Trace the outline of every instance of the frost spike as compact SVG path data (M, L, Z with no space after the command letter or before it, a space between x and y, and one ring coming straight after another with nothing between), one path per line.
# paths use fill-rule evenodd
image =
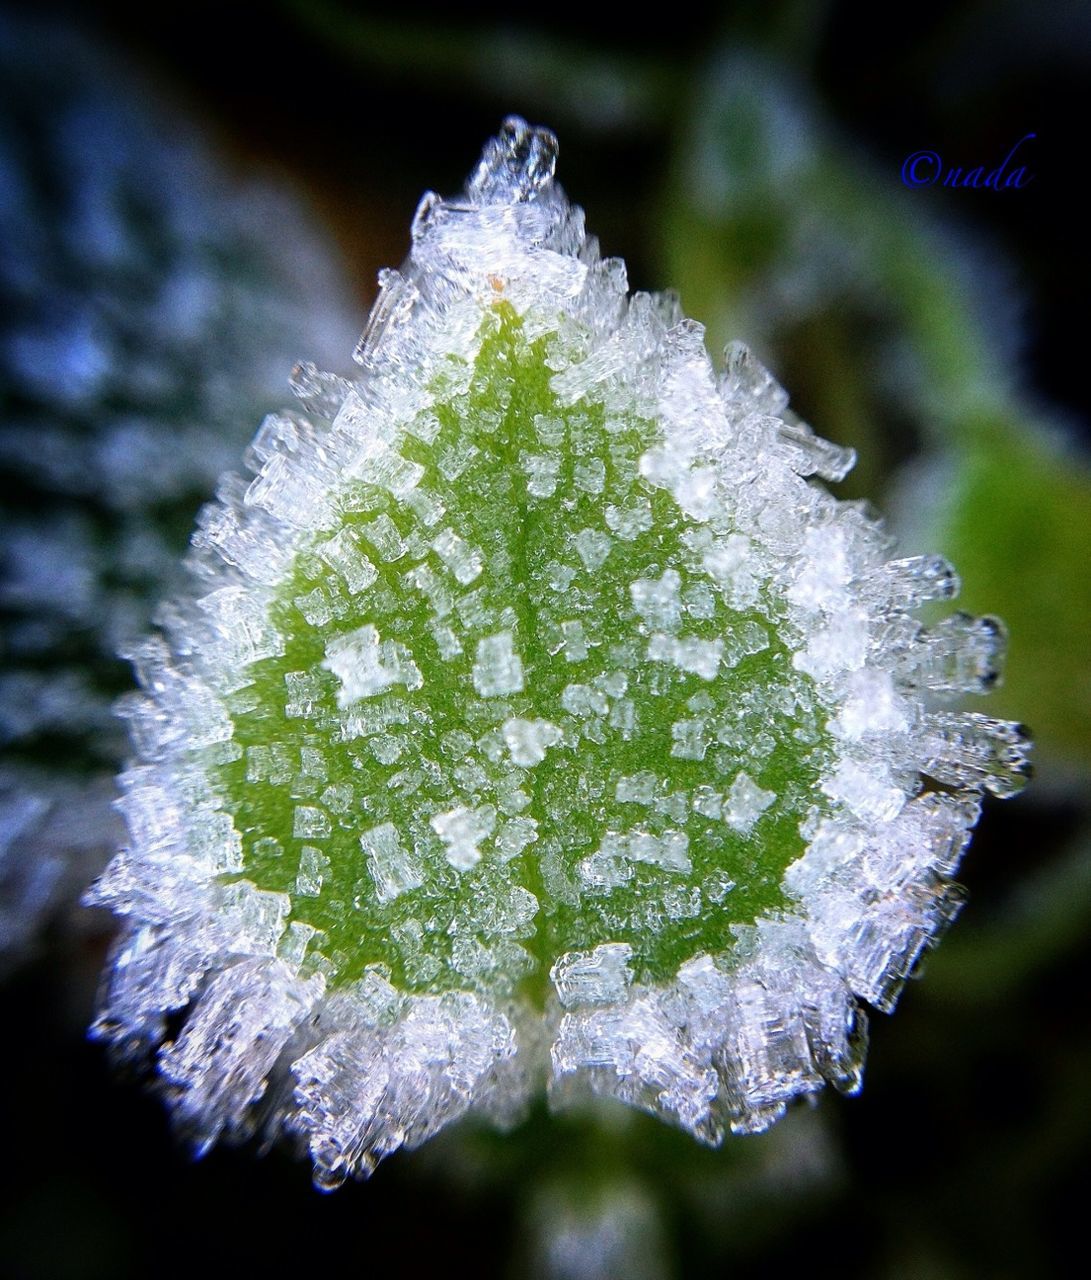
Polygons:
M520 117L513 115L504 120L499 136L486 144L479 163L467 183L466 194L473 202L484 204L506 204L527 201L553 181L558 149L556 136L548 129L531 127Z

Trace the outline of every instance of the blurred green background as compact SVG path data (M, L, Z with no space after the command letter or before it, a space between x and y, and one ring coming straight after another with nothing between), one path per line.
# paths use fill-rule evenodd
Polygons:
M91 8L44 7L59 31L75 17L203 135L206 146L236 182L260 177L308 204L343 263L362 327L378 268L404 258L411 215L422 190L455 191L501 117L514 110L559 132L559 177L609 254L625 256L634 288L678 288L686 312L705 323L714 354L732 336L746 340L792 393L793 405L822 435L856 446L861 462L838 492L871 499L891 516L906 551L941 550L961 570L964 608L1003 616L1011 634L1006 683L980 709L1030 723L1038 775L1022 798L987 809L962 871L970 904L891 1019L875 1016L864 1094L797 1111L771 1133L708 1152L646 1119L617 1113L533 1119L508 1137L463 1129L386 1163L370 1182L322 1199L310 1190L307 1167L284 1154L218 1151L196 1166L175 1145L160 1107L133 1082L118 1084L83 1035L104 950L100 926L73 930L63 912L5 988L4 1109L12 1187L0 1208L0 1269L16 1277L143 1277L169 1265L254 1275L349 1267L413 1276L672 1277L798 1269L865 1277L1026 1277L1070 1274L1066 1251L1080 1245L1091 1114L1084 1097L1091 1059L1085 992L1091 975L1091 513L1084 318L1089 281L1082 180L1091 57L1091 9L1083 3L749 3L648 13L480 9L471 21L443 7L383 8L336 0L131 6L106 1ZM1020 156L1034 180L1020 191L904 186L904 157L926 147L952 166L993 168L1029 132ZM232 449L257 426L267 386L239 425ZM185 546L185 502L165 537ZM296 356L315 356L304 318Z

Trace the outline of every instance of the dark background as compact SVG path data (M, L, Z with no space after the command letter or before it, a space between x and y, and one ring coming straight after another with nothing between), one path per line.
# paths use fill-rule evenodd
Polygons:
M1086 203L1078 193L1089 162L1080 122L1087 121L1091 12L1082 4L748 4L636 14L501 9L464 21L444 9L291 4L79 5L84 26L111 43L202 127L233 172L260 172L297 190L328 226L356 284L361 328L379 267L405 257L410 216L423 189L455 190L502 116L514 110L555 127L561 139L560 177L610 254L625 256L633 287L665 288L682 246L664 244L676 155L701 108L701 75L720 49L761 50L799 75L858 170L862 201L887 183L904 216L937 219L977 247L978 294L996 307L994 336L1026 404L1086 444ZM1091 1053L1085 998L1091 974L1087 757L1068 740L1048 751L1028 796L987 809L961 873L971 904L891 1019L874 1015L866 1086L858 1099L823 1097L816 1116L790 1117L791 1135L731 1140L713 1155L640 1119L609 1140L618 1175L654 1210L665 1275L752 1274L778 1269L867 1277L1029 1277L1067 1274L1082 1251L1091 1115L1085 1096ZM535 1274L536 1213L544 1185L579 1198L587 1127L538 1117L511 1138L447 1135L420 1153L393 1156L370 1181L324 1197L311 1190L307 1166L286 1153L219 1150L194 1164L175 1142L160 1104L133 1082L119 1082L83 1034L104 952L101 930L72 933L58 920L40 951L5 986L1 1102L9 1186L0 1205L0 1272L19 1277L137 1277L185 1267L209 1275L371 1270L402 1276ZM930 146L954 163L994 165L1028 131L1038 135L1023 153L1035 179L1024 191L903 190L898 171L908 152ZM944 447L912 423L905 439L882 442L882 489L892 492L904 457ZM826 435L836 431L818 416L820 378L804 369L795 404ZM1056 639L1082 671L1087 633ZM63 23L74 10L46 6Z

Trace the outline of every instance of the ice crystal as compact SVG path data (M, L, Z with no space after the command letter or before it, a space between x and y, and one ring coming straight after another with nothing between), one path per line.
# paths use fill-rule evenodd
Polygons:
M707 1142L768 1127L798 1095L860 1085L865 1001L888 1010L918 957L958 908L952 877L985 791L1010 795L1026 770L1020 729L947 705L995 678L1000 625L957 618L926 628L911 610L952 594L953 572L934 558L889 561L890 539L862 505L837 501L814 477L841 478L853 460L798 421L772 377L736 343L717 376L696 326L666 297L628 293L623 264L605 258L553 178L554 135L510 118L457 199L423 198L404 268L384 273L350 386L308 376L302 410L267 421L249 455L253 479L227 482L193 538L193 591L164 612L166 634L138 652L140 743L122 784L130 838L94 894L126 919L95 1032L127 1056L157 1053L178 1116L200 1145L265 1129L305 1141L320 1185L330 1187L473 1110L507 1123L543 1081L557 1106L593 1091L650 1110ZM181 1012L181 1031L165 1046L167 1017Z

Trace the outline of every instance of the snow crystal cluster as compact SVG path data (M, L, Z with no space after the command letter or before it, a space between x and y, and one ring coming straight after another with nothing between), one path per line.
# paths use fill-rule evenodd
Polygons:
M384 274L350 382L305 365L295 377L299 409L266 418L247 455L250 477L228 476L199 519L190 557L193 589L161 611L162 632L133 654L142 691L125 699L137 755L122 780L129 839L93 893L125 920L95 1032L127 1057L155 1054L177 1118L201 1148L223 1137L292 1135L308 1146L319 1186L334 1186L472 1110L506 1124L542 1086L558 1106L598 1092L660 1115L707 1142L768 1127L797 1096L861 1082L864 1001L884 1010L959 903L952 877L985 792L1013 794L1026 772L1021 729L956 706L995 681L1003 637L998 623L957 614L927 626L914 611L957 592L953 570L939 558L890 559L891 540L863 505L836 501L819 481L843 478L853 453L818 438L788 410L786 394L739 344L716 373L698 327L667 296L629 295L623 263L605 258L553 178L556 139L514 117L489 144L460 198L421 200L407 264Z

